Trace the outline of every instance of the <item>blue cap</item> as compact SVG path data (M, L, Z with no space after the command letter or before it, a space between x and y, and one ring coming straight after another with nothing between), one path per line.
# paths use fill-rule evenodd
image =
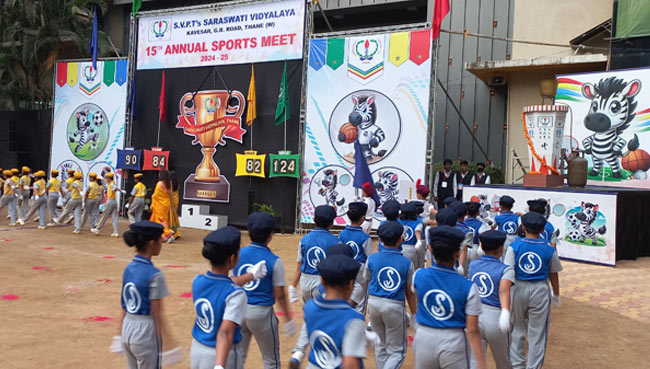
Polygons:
M348 204L348 209L351 210L357 211L364 214L367 212L368 206L365 202L352 202Z
M450 208L442 208L444 209L440 209L436 215L436 221L439 226L445 225L450 226L455 226L458 218L455 211Z
M393 244L403 235L404 229L403 225L396 221L387 221L380 225L377 231L379 238L384 242L388 244Z
M492 250L496 249L504 244L506 239L506 235L504 232L497 230L489 230L479 235L479 239L483 247L488 250Z
M457 202L452 203L450 207L454 213L455 213L457 218L459 218L464 217L467 213L467 206L463 203L457 201Z
M314 217L316 217L328 222L332 222L336 217L336 212L334 208L328 205L320 205L315 208Z
M416 211L418 214L423 212L424 210L424 203L421 201L417 200L413 200L408 202L411 203L415 205L416 209Z
M397 219L399 216L401 206L400 205L396 200L388 200L383 204L381 208L384 215L388 218L393 219Z
M329 247L327 251L326 252L326 257L329 257L335 255L343 255L348 256L354 258L355 253L353 249L349 246L345 244L341 243L338 244L330 247Z
M407 202L409 203L402 204L401 207L401 213L405 215L413 215L417 214L417 209L416 204L415 204L411 202Z
M434 227L430 228L429 233L429 242L432 243L436 241L440 241L447 244L452 245L459 245L465 238L465 234L460 230L454 227L445 225Z
M458 201L455 197L448 197L443 200L443 203L448 207L452 204Z
M270 234L275 227L275 218L271 214L264 212L258 212L251 214L248 218L248 230L250 235L254 238L258 235L262 236Z
M545 213L546 211L547 201L544 199L537 199L535 200L528 200L527 203L529 207L529 210L532 211L540 213Z
M329 256L320 262L317 267L319 273L327 285L328 284L344 284L356 279L357 274L361 264L357 262L351 257L339 254L335 255Z
M131 231L147 236L155 237L159 237L163 234L164 228L161 224L144 220L146 221L139 221L132 224L129 227Z
M504 204L508 206L512 206L515 202L515 200L511 197L507 195L503 195L499 200L499 204L501 205Z
M535 212L528 212L521 217L521 221L523 225L531 231L540 232L544 229L546 224L546 220L542 214Z
M241 241L241 232L236 228L232 226L228 226L223 228L216 230L208 234L204 239L204 243L210 243L218 245L229 246L239 246Z

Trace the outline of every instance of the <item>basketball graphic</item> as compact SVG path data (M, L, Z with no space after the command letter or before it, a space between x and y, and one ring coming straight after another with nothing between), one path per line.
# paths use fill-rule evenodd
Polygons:
M350 123L345 123L345 124L341 126L339 132L345 136L345 138L344 142L347 143L352 143L356 140L357 136L357 127Z
M650 155L645 151L641 149L636 149L638 150L630 151L621 161L622 167L627 170L633 172L640 170L644 172L648 171L650 168Z

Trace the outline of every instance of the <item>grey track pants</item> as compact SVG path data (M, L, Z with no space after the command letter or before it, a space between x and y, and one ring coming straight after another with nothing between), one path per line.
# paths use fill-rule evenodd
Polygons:
M118 233L118 219L117 200L113 199L109 199L105 204L104 211L101 219L99 223L96 227L98 230L102 228L110 216L112 220L113 233Z
M551 290L547 280L532 282L517 280L511 291L512 298L511 303L512 325L512 343L510 347L510 358L513 369L541 369L544 362L551 308ZM526 358L526 338L528 342L528 358Z
M280 346L278 324L278 320L274 313L273 306L248 305L246 311L245 319L241 327L241 331L243 338L240 345L243 356L243 361L245 362L252 336L254 337L260 350L264 369L281 369L280 353L279 350ZM259 363L255 363L256 368L260 366Z

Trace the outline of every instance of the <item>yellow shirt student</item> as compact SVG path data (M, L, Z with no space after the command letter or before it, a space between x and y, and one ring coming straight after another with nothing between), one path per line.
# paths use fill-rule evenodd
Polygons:
M108 182L107 187L107 200L115 200L116 198L116 194L117 192L115 183L112 180Z
M71 199L82 199L82 194L81 196L83 185L81 181L82 180L76 179L72 182L71 187Z
M145 197L146 195L146 187L142 182L138 182L134 187L136 197Z
M57 178L51 178L48 183L49 191L49 193L57 193L60 191L61 187L61 181Z
M88 198L91 199L98 199L101 195L103 191L103 187L93 180L89 185L88 192Z
M35 189L35 195L40 196L41 196L45 195L46 191L46 184L44 179L40 179L36 181L35 181L34 185L35 185L34 191Z
M10 179L5 181L3 191L3 195L9 196L15 194L13 183L14 182Z
M22 175L24 176L20 177L19 181L21 185L23 190L28 190L31 184L31 177L28 175Z

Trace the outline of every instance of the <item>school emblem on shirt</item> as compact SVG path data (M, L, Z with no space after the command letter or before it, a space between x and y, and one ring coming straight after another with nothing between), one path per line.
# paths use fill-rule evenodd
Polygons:
M135 313L140 309L142 299L134 283L130 282L124 285L122 293L125 306L127 312L131 313Z
M252 281L250 281L243 285L242 288L247 291L252 291L256 289L259 285L260 283L260 279ZM240 266L240 267L237 271L237 275L240 276L245 274L249 272L249 269L253 267L253 265L251 264L244 264Z
M541 269L542 263L540 256L533 252L529 252L522 254L518 261L518 266L524 273L529 274L533 274L537 272Z
M479 272L472 277L472 281L477 287L480 298L485 298L489 296L493 293L494 289L494 284L491 278L487 273L483 272Z
M325 259L326 257L325 251L320 247L318 246L314 246L310 248L309 248L306 254L306 259L307 263L310 267L315 269L321 261Z
M400 287L401 283L401 278L398 272L395 268L389 266L383 268L379 270L378 277L378 282L381 288L388 292L394 291Z
M518 227L516 222L512 221L507 221L503 226L503 231L509 235L513 235L517 233L517 229Z
M333 339L326 333L320 330L315 330L311 335L309 341L315 360L319 367L326 369L334 369L339 367L342 363L342 355L338 349Z
M349 241L345 243L354 251L354 258L357 258L360 252L360 248L358 244L356 242L352 241Z
M196 323L203 332L210 334L214 329L214 311L210 301L204 298L201 298L196 300L194 304L196 312Z
M414 229L407 225L404 225L404 241L407 242L413 239L414 233Z
M424 295L423 302L426 310L435 320L444 321L450 319L454 313L454 305L450 296L444 291L437 289L431 289Z

